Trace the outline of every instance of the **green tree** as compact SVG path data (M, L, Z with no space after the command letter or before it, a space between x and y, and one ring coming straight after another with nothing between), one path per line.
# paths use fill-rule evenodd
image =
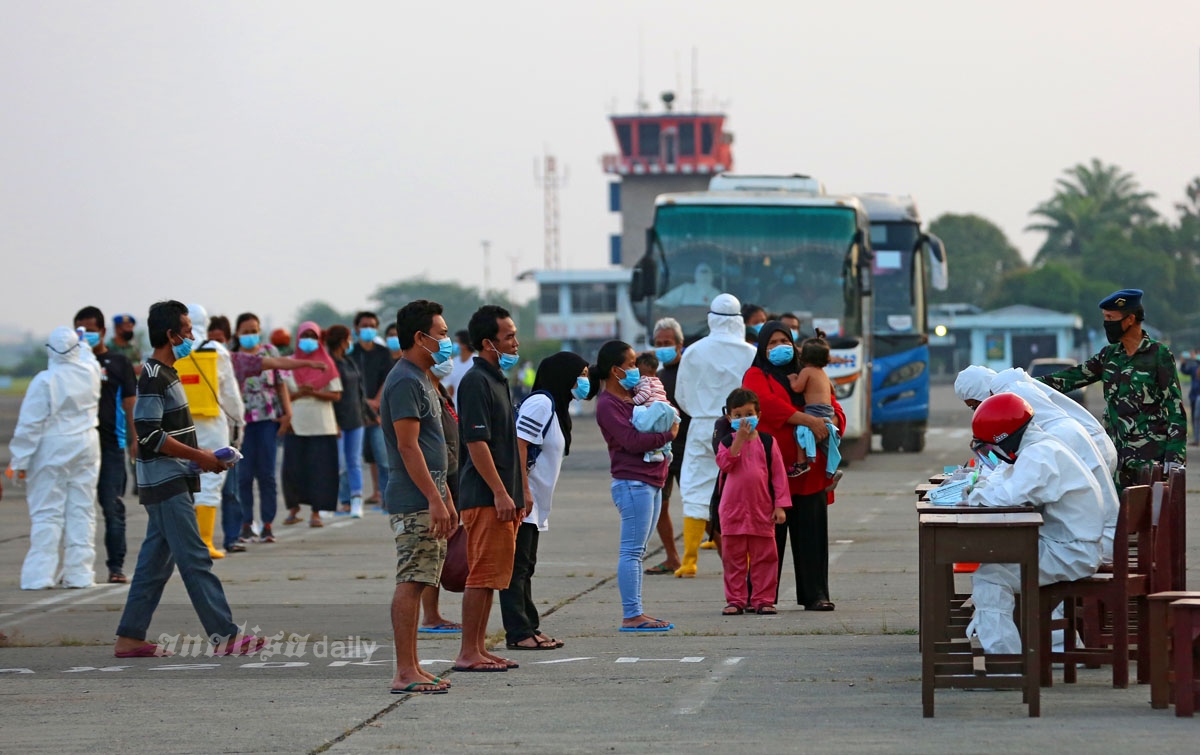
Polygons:
M1086 266L1085 251L1086 246L1112 227L1128 233L1135 227L1153 222L1158 215L1148 204L1154 193L1140 191L1134 176L1115 165L1106 165L1094 157L1089 165L1079 164L1064 171L1067 177L1058 179L1054 196L1038 205L1030 214L1039 220L1028 225L1027 229L1046 233L1046 240L1039 251L1035 262L1040 263L1054 261L1066 262L1078 268Z
M942 239L946 246L949 277L949 285L946 291L931 291L930 298L939 303L972 303L982 305L1005 274L1025 268L1025 264L1016 248L1010 243L1001 229L989 220L975 214L943 214L930 224L930 231Z
M992 308L1021 304L1059 311L1076 309L1085 283L1081 275L1066 265L1051 262L1037 268L1024 268L1012 271L999 281L997 286L993 288L988 299L988 306Z
M444 309L444 315L451 332L466 328L472 314L485 303L502 306L511 312L517 325L520 339L530 343L535 340L537 304L535 300L523 305L514 305L507 294L493 291L485 297L478 289L453 282L430 281L424 278L397 281L380 287L371 297L378 307L382 323L394 321L396 311L406 303L416 299L426 299L440 303Z
M296 314L296 325L302 322L311 321L316 323L323 329L335 324L351 325L353 317L353 313L348 314L340 313L330 305L323 301L316 300L308 302L300 307Z

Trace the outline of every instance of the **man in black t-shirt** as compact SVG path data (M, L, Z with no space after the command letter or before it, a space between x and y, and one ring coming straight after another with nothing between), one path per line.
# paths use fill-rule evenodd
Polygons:
M124 355L108 348L105 339L106 332L104 315L97 307L89 306L82 309L75 315L74 326L85 330L85 337L100 365L102 377L98 424L101 452L101 463L97 487L97 498L103 514L105 527L104 536L109 583L124 583L128 581L123 571L126 551L124 494L127 482L125 455L136 460L137 439L133 419L133 411L136 398L136 380L134 366Z
M388 483L388 459L385 440L381 430L379 418L382 389L393 364L392 356L386 347L377 342L379 318L374 312L362 311L355 315L354 348L349 354L361 371L369 411L364 425L363 458L370 468L375 490L366 501L383 506L382 497Z

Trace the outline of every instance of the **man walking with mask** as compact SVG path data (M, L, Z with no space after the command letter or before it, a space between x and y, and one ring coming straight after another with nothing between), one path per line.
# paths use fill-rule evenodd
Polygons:
M1114 293L1100 302L1108 346L1082 364L1038 379L1062 393L1102 380L1105 400L1104 424L1118 451L1117 486L1122 489L1137 482L1139 470L1159 461L1168 466L1183 466L1186 460L1186 420L1173 356L1168 347L1152 338L1143 330L1144 310L1142 304L1143 290L1125 289Z

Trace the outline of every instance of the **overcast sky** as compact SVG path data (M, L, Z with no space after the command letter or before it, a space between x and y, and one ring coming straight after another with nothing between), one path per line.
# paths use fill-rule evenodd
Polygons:
M418 274L481 284L480 239L493 241L492 285L507 281L513 254L526 269L542 260L542 198L534 179L533 163L546 146L570 167L570 181L561 198L563 258L568 267L604 266L616 218L608 213L599 157L615 149L607 115L634 107L641 31L648 100L682 82L682 102L690 101L690 48L698 47L702 96L727 107L739 171L812 173L834 191L912 192L927 219L944 212L977 212L999 223L1028 258L1041 241L1022 229L1063 168L1096 155L1133 172L1167 212L1200 167L1200 4L1192 0L966 3L955 0L824 2L779 1L593 2L46 2L11 0L0 5L0 241L3 264L0 322L45 333L86 303L143 316L151 301L169 296L232 315L247 308L284 325L307 299L324 299L344 310L362 305L378 284Z

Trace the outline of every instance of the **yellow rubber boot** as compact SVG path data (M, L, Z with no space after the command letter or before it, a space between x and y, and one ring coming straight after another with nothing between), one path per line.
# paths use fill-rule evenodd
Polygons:
M697 571L698 551L706 529L707 521L698 518L684 517L683 537L684 549L681 567L675 571L675 576L680 578L685 577L696 577Z
M211 558L215 560L224 558L226 553L214 547L213 539L216 517L216 508L207 506L196 506L195 508L200 535L202 540L207 547Z

